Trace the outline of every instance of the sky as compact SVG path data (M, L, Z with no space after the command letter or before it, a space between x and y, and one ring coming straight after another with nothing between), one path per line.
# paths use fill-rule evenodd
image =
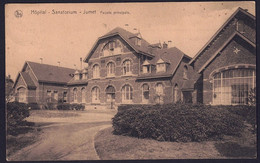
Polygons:
M120 27L133 32L135 27L140 32L142 37L150 43L167 42L171 40L172 42L170 46L175 46L186 54L192 57L198 52L238 7L248 10L251 14L255 15L255 5L254 1L238 1L234 2L163 2L141 3L112 3L56 4L9 4L5 6L6 55L6 75L10 74L14 80L26 61L40 62L42 57L42 63L72 68L80 68L80 58L85 58L98 38L116 27ZM76 11L78 14L56 14L57 11ZM112 14L115 12L122 12L119 14ZM83 14L85 10L89 14ZM88 64L83 64L84 68Z

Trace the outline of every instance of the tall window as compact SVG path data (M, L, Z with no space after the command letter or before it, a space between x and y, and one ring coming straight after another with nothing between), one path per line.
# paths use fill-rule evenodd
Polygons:
M176 84L174 88L174 101L175 103L178 102L178 84Z
M95 64L93 67L93 78L99 78L100 76L100 68L98 64Z
M131 101L132 99L133 90L131 86L127 84L123 86L122 91L122 101Z
M25 103L26 101L26 88L20 87L22 88L20 88L16 91L18 91L18 102L20 102Z
M213 77L213 104L220 105L218 104L226 105L230 105L232 104L237 105L241 105L248 104L248 96L250 89L255 87L256 85L255 69L250 69L240 68L238 69L231 69L216 73Z
M107 76L114 76L115 74L115 64L113 62L109 62L107 65Z
M58 91L56 90L55 89L53 97L55 101L58 101Z
M188 79L188 68L185 64L183 72L183 79Z
M156 88L156 100L155 98L156 103L160 103L159 104L163 103L163 99L164 95L163 87L162 83L159 83L157 84L155 90Z
M82 98L81 102L84 103L85 103L85 101L86 95L85 97L86 92L84 86L81 90L81 100Z
M77 103L77 88L74 88L73 91L73 97L72 101Z
M91 94L92 92L92 102L99 102L99 99L100 95L99 97L100 91L98 87L95 87L93 88Z
M125 60L123 63L123 75L127 75L131 73L131 61L129 60Z
M49 102L53 101L52 100L51 97L52 99L51 94L51 90L47 90L47 97L46 101Z
M67 98L67 92L63 92L63 102L67 102L68 101Z
M149 85L148 84L144 84L142 87L142 98L143 102L148 102L149 98Z

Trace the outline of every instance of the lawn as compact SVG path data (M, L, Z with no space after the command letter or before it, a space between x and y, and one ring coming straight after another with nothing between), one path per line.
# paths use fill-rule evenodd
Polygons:
M120 160L143 159L215 159L238 158L256 158L256 135L251 133L252 132L247 129L241 138L235 137L226 137L222 140L218 141L189 142L185 143L181 142L160 142L155 140L149 139L140 139L126 136L116 135L112 135L113 128L108 128L101 131L96 135L95 140L95 147L100 159L105 160Z

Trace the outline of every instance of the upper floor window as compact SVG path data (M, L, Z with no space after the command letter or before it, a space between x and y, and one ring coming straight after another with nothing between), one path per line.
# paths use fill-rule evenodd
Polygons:
M133 91L132 87L128 84L127 84L123 86L122 89L122 101L131 101L133 96Z
M166 64L164 63L158 63L156 66L156 71L159 72L166 72Z
M99 98L100 92L99 88L97 86L91 89L93 90L91 92L92 96L92 102L94 103L95 102L99 102Z
M131 61L129 60L125 60L123 63L123 75L126 75L131 74Z
M109 56L119 54L122 52L121 43L121 42L117 40L115 41L111 41L106 44L103 48L103 52L102 55L105 56Z
M114 76L115 74L115 64L113 62L109 62L107 65L107 76Z
M237 31L241 32L239 33L244 33L245 32L244 25L244 21L242 20L238 20L236 24Z
M151 66L149 65L143 65L143 73L150 73L151 71Z
M183 72L183 79L188 79L188 68L185 64Z
M100 68L98 64L95 64L93 67L93 78L99 78L100 76Z

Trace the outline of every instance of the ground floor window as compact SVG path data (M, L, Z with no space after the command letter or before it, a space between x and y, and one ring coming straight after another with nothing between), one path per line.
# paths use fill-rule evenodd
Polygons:
M82 88L81 91L81 102L84 103L85 103L85 98L86 98L85 94L86 94L85 88Z
M142 87L142 101L144 102L148 102L149 98L149 85L148 84L144 84Z
M58 101L58 91L55 90L54 93L53 97L56 102Z
M100 92L99 88L97 87L92 88L92 92L91 90L92 96L92 101L93 103L98 102L99 102Z
M131 101L132 99L133 94L133 90L131 86L127 84L128 85L124 85L122 89L122 101Z
M51 90L47 90L47 97L46 101L49 102L53 101L52 100L51 97L52 99L51 92L52 94Z
M155 102L161 104L163 103L164 93L163 88L163 84L162 83L158 83L156 86L155 90L156 90Z
M250 90L254 88L256 85L256 80L255 71L254 69L238 68L237 69L233 69L227 70L220 72L214 74L213 79L213 104L220 105L244 105L248 104L248 98Z
M63 102L67 102L68 101L67 96L67 92L63 92Z
M74 88L73 91L73 97L72 101L76 103L77 103L77 88Z
M24 102L26 102L26 88L20 87L22 88L18 88L17 93L18 91L18 102L26 103Z

